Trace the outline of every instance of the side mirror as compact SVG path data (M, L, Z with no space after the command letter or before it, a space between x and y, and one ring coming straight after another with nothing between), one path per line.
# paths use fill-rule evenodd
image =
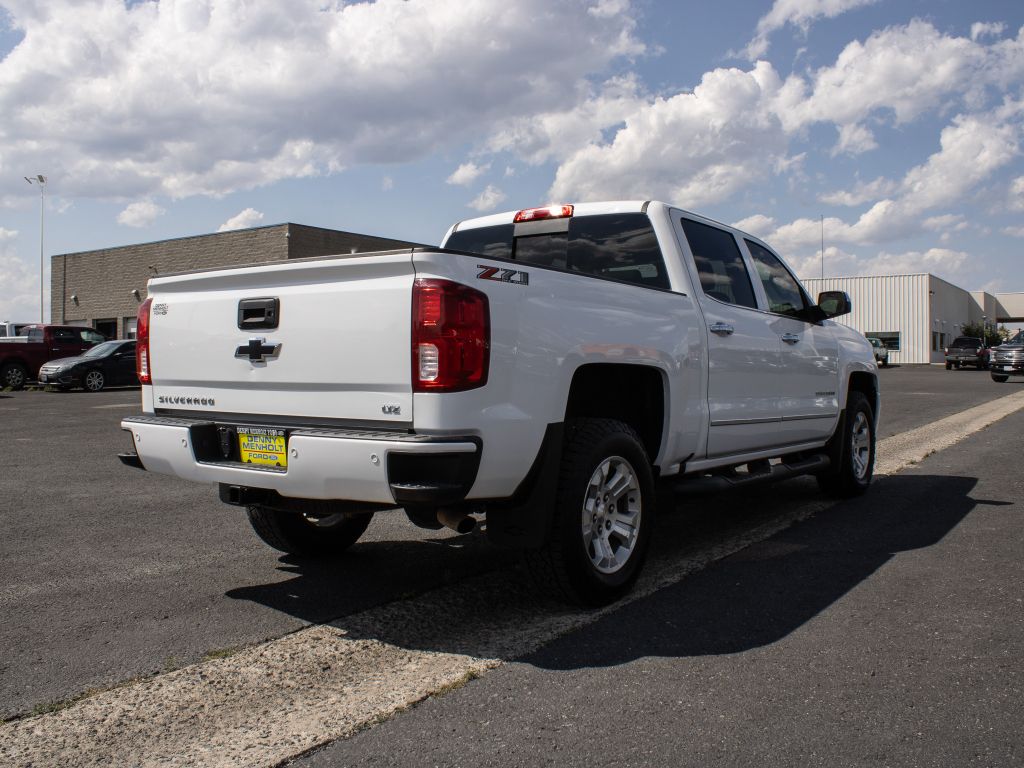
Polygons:
M827 291L819 294L817 304L827 319L847 314L852 311L852 307L848 293L841 291Z

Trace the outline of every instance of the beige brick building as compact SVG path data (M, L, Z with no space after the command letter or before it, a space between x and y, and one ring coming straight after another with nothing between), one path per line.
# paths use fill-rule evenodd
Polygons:
M119 247L51 256L51 323L90 325L110 338L134 338L137 309L145 297L148 278L156 274L346 253L364 252L412 247L410 242L289 223Z

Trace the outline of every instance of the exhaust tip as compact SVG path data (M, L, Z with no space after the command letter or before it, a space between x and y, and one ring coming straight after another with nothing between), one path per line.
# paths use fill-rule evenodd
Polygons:
M476 528L477 520L469 514L464 513L442 508L438 510L436 516L439 523L452 530L460 534L467 534L471 532Z

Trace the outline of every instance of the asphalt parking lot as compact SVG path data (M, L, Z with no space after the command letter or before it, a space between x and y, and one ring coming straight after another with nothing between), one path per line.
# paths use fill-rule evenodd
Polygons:
M458 691L304 759L318 765L411 764L427 750L435 764L507 764L511 753L523 764L540 764L559 751L584 761L595 741L604 747L593 765L669 760L669 749L686 751L698 763L745 764L753 756L837 757L826 735L848 727L859 765L886 754L918 755L886 764L997 765L1020 752L1019 660L1022 639L1019 549L1020 431L1024 418L1018 413L901 475L882 480L867 498L756 545L580 629ZM0 417L10 451L0 483L0 612L0 712L5 719L43 710L88 691L147 677L318 624L337 623L366 609L408 600L488 574L512 591L520 590L523 577L513 557L490 548L479 534L465 537L413 528L400 513L379 514L365 537L340 563L313 566L288 560L259 543L238 510L220 505L214 489L127 469L113 457L129 446L118 420L137 411L137 390L93 394L34 392L0 394ZM896 435L1024 388L1020 380L996 385L985 372L907 366L880 371L884 399L879 436ZM735 494L663 519L655 558L716 547L716 542L817 497L813 481L802 479L755 493ZM963 728L955 705L964 703L990 734ZM599 739L582 725L600 720L609 708L618 713ZM653 739L646 753L632 736L639 728ZM773 750L757 745L771 722ZM465 738L452 738L453 723L466 722ZM953 745L941 736L951 732L965 736ZM899 735L883 730L896 719Z

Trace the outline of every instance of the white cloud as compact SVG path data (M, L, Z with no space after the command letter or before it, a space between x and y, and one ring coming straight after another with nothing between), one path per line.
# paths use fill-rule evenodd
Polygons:
M840 190L820 196L822 202L832 205L839 205L851 207L878 200L894 192L897 186L896 182L881 176L869 183L858 182L851 190Z
M766 235L774 230L776 223L775 219L761 214L755 214L734 223L736 228L762 238Z
M130 204L117 215L117 222L121 225L138 228L145 227L151 224L156 218L165 213L165 209L148 200L144 200Z
M472 162L467 162L462 164L446 179L446 183L456 185L467 186L471 184L478 178L489 170L489 164L483 165L478 165Z
M1024 176L1020 176L1011 181L1009 193L1009 206L1012 210L1019 211L1024 211Z
M754 38L747 44L744 53L752 61L764 55L769 47L769 38L771 34L789 24L798 27L805 35L813 22L821 18L833 18L850 10L877 2L877 0L776 0L769 12L759 20Z
M1006 227L1001 230L1003 234L1014 237L1019 238L1024 238L1024 226L1019 226L1015 227L1009 226L1011 227Z
M383 176L381 183L381 189L386 192L391 191L394 187L394 181L392 177L388 176Z
M788 161L788 139L780 121L768 106L779 85L778 76L769 64L760 61L752 70L719 69L706 73L691 93L682 93L644 103L629 98L623 126L609 143L591 143L574 150L560 166L548 196L552 199L586 200L628 198L665 198L691 208L724 200L739 189L771 174L776 167Z
M970 36L973 41L976 41L983 37L998 37L1005 31L1006 27L1005 23L999 22L986 23L984 22L976 22L971 25Z
M494 185L488 185L477 197L467 205L477 211L484 212L492 210L507 198L506 194Z
M228 220L218 228L218 232L222 232L234 230L250 228L260 225L264 217L263 213L249 207Z
M824 202L849 206L871 203L882 206L866 214L859 231L874 238L903 233L914 227L906 218L948 202L988 179L1017 155L1021 105L1011 99L1024 76L1024 28L1017 38L986 45L938 32L930 23L915 20L903 26L890 27L845 47L833 65L783 79L768 62L758 62L749 69L721 68L705 73L694 91L650 97L632 77L612 79L569 108L522 118L493 134L485 147L492 152L515 152L529 162L560 161L549 195L550 199L666 198L689 208L723 201L771 176L787 174L796 179L803 173L801 156L793 145L807 140L807 129L818 124L833 124L840 135L832 153L857 154L877 146L874 125L901 125L929 113L948 114L958 106L960 111L940 134L941 151L901 180L884 179L822 196ZM983 106L1002 90L1006 103L985 113Z
M841 154L857 155L878 147L877 143L872 132L863 125L852 123L839 126L839 137L835 146L832 151L833 156Z
M18 231L0 227L0 272L2 276L0 296L0 320L9 320L18 322L39 320L39 266L37 262L27 263L17 256L16 249Z
M0 154L30 168L47 166L69 197L141 198L160 194L175 198L198 194L220 195L281 180L335 172L360 163L399 163L429 155L441 147L457 147L516 118L575 102L587 79L623 57L636 56L646 50L635 34L634 11L629 0L520 1L511 13L503 0L378 0L374 2L275 2L271 0L219 0L128 3L105 0L51 0L45 4L7 0L10 25L27 34L0 63ZM0 197L15 182L0 178Z
M933 231L962 231L970 226L963 215L955 214L946 214L938 216L932 217L925 219L922 223L924 228Z
M908 251L894 253L883 251L867 257L835 246L829 246L825 248L824 273L826 277L932 273L944 278L954 280L967 274L966 269L970 261L970 255L964 252L941 248L931 248L924 251ZM812 255L790 260L791 265L802 279L819 277L822 270L820 251Z

